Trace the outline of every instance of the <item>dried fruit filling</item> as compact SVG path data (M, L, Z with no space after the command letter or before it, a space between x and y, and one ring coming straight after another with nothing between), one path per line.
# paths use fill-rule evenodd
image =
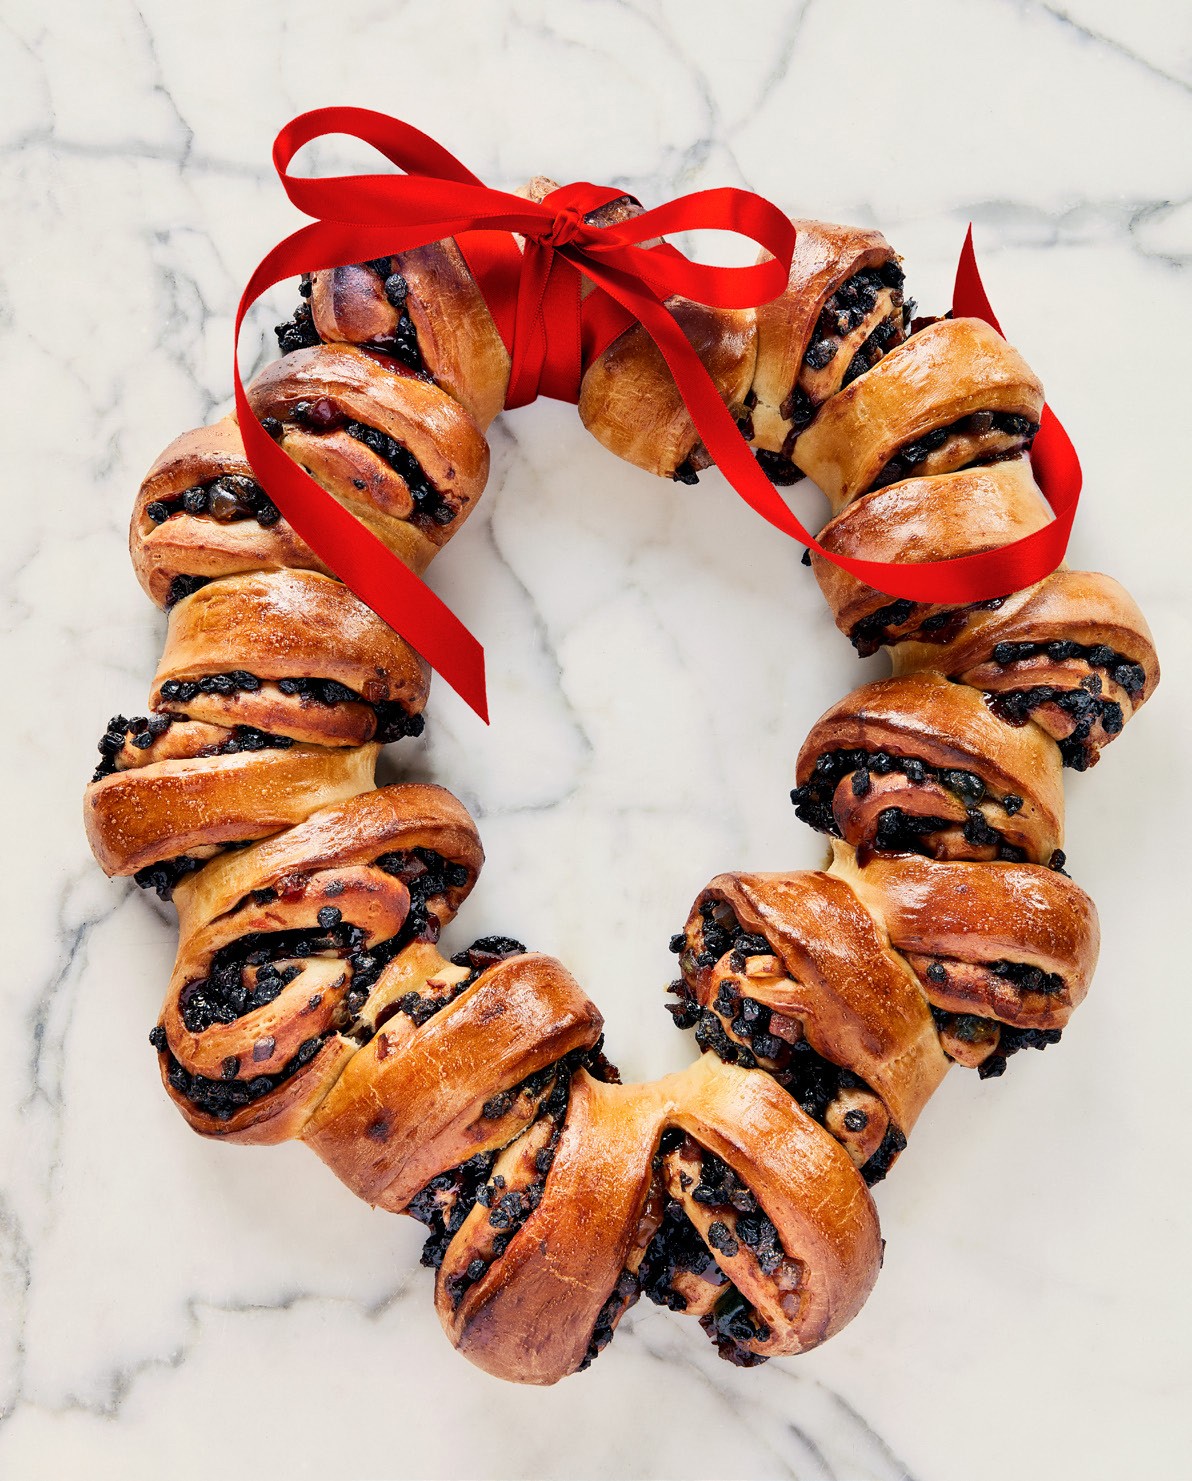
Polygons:
M812 777L790 793L798 817L818 831L840 838L842 834L832 806L839 782L851 774L853 796L863 798L871 789L872 777L899 773L913 785L932 784L950 794L966 811L961 831L965 843L975 848L994 848L998 859L1019 863L1027 859L1024 849L1008 842L982 809L981 803L996 805L1009 819L1022 810L1024 798L1011 794L998 798L989 793L984 780L974 772L958 769L939 769L919 759L857 749L842 749L819 755ZM879 812L872 847L879 852L929 852L925 844L932 834L957 827L953 819L911 814L898 807L888 807Z
M1014 413L984 410L971 413L945 426L934 429L902 445L878 472L867 488L874 490L913 476L949 471L1016 458L1029 449L1038 430L1038 424L1028 417Z
M792 1097L803 1111L819 1125L825 1125L829 1109L843 1091L874 1092L860 1076L820 1055L803 1036L801 1028L742 991L739 982L727 977L719 981L711 1008L704 1008L687 979L724 963L734 973L747 973L749 957L777 955L767 937L746 931L727 902L712 898L701 903L698 922L692 934L680 933L671 938L671 949L679 953L684 977L669 987L678 1000L667 1006L678 1028L693 1028L701 1050L714 1052L724 1062L766 1070ZM891 1122L879 1146L859 1169L870 1185L882 1180L907 1142L904 1134Z
M425 723L422 714L412 714L397 701L370 701L358 692L335 680L301 676L270 680L284 696L297 698L302 705L319 704L328 707L343 703L364 704L376 714L375 739L386 744L405 737L416 737L422 733ZM168 702L186 704L202 694L230 697L241 692L257 692L264 681L250 671L236 670L203 676L192 680L166 680L160 687L160 697Z

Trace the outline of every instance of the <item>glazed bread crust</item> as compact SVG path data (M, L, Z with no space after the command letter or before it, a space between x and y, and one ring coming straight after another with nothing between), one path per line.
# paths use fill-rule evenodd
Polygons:
M1043 387L1018 354L992 327L977 319L943 319L923 329L885 356L873 369L832 398L797 442L797 464L823 489L835 514L870 489L889 460L907 443L976 413L1001 413L1023 417L1037 426L1043 407ZM961 467L984 450L979 438L955 453ZM951 471L945 466L925 471Z
M888 1174L950 1064L997 1076L1015 1052L1054 1044L1088 990L1099 947L1094 905L1064 871L1061 766L1087 767L1154 691L1159 668L1142 614L1110 577L1060 569L1031 589L960 607L893 600L817 557L814 570L838 624L862 654L889 648L896 675L860 686L817 720L799 754L792 797L799 815L833 841L829 870L717 874L670 943L679 958L671 1012L704 1052L683 1072L626 1086L602 1052L602 1016L563 964L505 936L486 936L448 957L437 943L475 885L484 857L473 818L451 794L432 784L371 785L380 744L419 733L430 677L421 657L344 586L292 530L252 474L233 418L179 437L153 465L137 497L129 543L138 578L170 622L147 716L112 718L85 801L87 835L102 866L176 901L179 949L152 1042L169 1099L200 1135L252 1145L299 1138L362 1200L424 1223L438 1315L450 1340L479 1367L508 1380L548 1385L591 1364L640 1295L696 1318L724 1357L741 1367L813 1348L852 1319L874 1284L883 1249L870 1187ZM831 554L922 563L997 548L1043 527L1051 516L1026 459L1043 409L1040 383L1001 337L979 320L911 320L899 260L881 234L801 219L787 290L756 313L669 305L772 479L815 478L835 510L821 538ZM473 510L489 471L484 429L506 400L511 360L456 244L446 242L304 279L304 304L278 334L285 354L252 381L249 404L278 445L414 571L422 571ZM583 424L618 455L659 475L690 482L709 460L660 354L640 326L624 332L584 372L578 403ZM590 225L611 226L642 209L627 195L591 214ZM538 176L521 193L542 201L556 186Z

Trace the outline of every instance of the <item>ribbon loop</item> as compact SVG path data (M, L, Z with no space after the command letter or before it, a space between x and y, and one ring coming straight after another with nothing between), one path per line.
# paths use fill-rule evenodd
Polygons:
M662 354L709 454L741 497L775 527L886 594L926 602L965 603L993 598L1040 580L1062 561L1080 490L1080 465L1061 425L1046 406L1031 462L1057 518L1044 529L1002 548L948 561L902 565L852 559L829 553L805 530L759 467L713 381L665 303L677 295L722 310L757 308L786 289L795 241L795 226L773 203L730 187L697 192L603 228L592 227L584 218L624 193L584 182L558 187L539 202L489 188L434 139L398 119L357 107L330 107L301 114L283 127L273 144L274 165L290 202L314 220L278 244L255 269L240 301L235 322L234 389L244 448L256 475L294 530L345 584L416 649L482 718L487 719L483 648L425 584L272 441L250 409L238 366L239 333L248 308L271 286L299 274L389 256L454 237L481 291L512 359L506 406L518 406L543 395L576 402L584 369L626 328L640 323ZM289 173L293 158L304 145L331 134L347 135L373 147L402 173L307 178ZM695 263L658 239L667 233L709 229L742 235L762 249L759 261L741 269ZM953 310L994 320L977 274L970 229L957 277Z

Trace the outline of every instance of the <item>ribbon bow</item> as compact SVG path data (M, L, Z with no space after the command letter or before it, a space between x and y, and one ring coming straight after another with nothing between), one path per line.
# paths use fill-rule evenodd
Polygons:
M1055 487L1044 487L1058 518L1045 529L1003 548L946 562L901 565L832 556L806 531L762 472L701 361L666 307L665 299L677 295L720 309L754 309L786 288L795 238L794 226L775 206L756 195L729 187L698 192L605 228L590 227L583 218L624 193L584 182L558 188L539 203L489 188L429 136L388 115L352 107L332 107L302 114L279 131L272 153L276 170L292 203L315 220L273 247L248 280L235 317L236 345L247 309L272 285L296 275L394 254L455 236L513 360L506 406L519 406L541 394L575 403L584 367L634 321L646 328L668 366L707 451L746 502L777 528L889 595L924 601L967 602L998 596L1043 578L1062 559L1079 489L1079 463L1058 423L1047 412L1033 451L1037 470L1051 468ZM415 648L482 718L487 720L483 648L428 587L272 441L250 408L234 354L235 402L247 455L260 481L295 530L347 586ZM404 173L310 178L289 175L289 163L305 143L336 132L368 142ZM669 233L705 229L730 231L752 239L768 255L750 267L732 268L699 265L656 239ZM964 286L958 271L957 296L976 294L995 327L973 262Z

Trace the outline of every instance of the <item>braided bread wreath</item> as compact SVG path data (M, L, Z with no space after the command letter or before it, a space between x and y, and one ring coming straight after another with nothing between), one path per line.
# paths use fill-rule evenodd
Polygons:
M149 471L133 508L130 548L139 581L170 622L146 717L112 719L85 802L87 834L100 865L176 901L181 944L153 1042L168 1095L198 1133L257 1145L300 1137L363 1200L424 1222L439 1316L452 1342L476 1364L506 1379L547 1385L590 1364L639 1295L696 1316L723 1356L743 1366L812 1348L850 1321L874 1284L883 1248L869 1186L886 1175L951 1063L1000 1076L1013 1052L1053 1044L1087 990L1099 948L1095 907L1063 871L1061 767L1087 768L1154 689L1159 672L1147 622L1110 577L1060 568L1033 588L957 608L891 600L819 557L811 562L838 625L862 655L887 648L895 676L857 688L816 722L797 759L796 814L832 840L824 872L717 875L670 944L680 963L669 1011L706 1052L687 1069L648 1085L623 1085L601 1050L601 1015L562 964L504 937L485 937L447 961L435 944L473 887L484 856L473 820L454 796L432 784L372 785L380 746L421 730L429 675L420 657L325 568L255 481L232 417L173 441ZM774 482L812 477L835 511L820 538L829 551L887 561L942 560L1010 543L1050 519L1026 457L1043 408L1042 387L1015 350L979 319L912 319L899 259L879 233L801 220L787 291L757 311L715 311L677 300L670 304ZM304 278L297 313L277 331L282 355L251 383L250 404L280 446L418 573L464 522L486 484L486 427L504 404L510 358L460 253L452 241ZM580 418L611 451L659 475L690 483L709 461L655 345L633 327L585 370ZM641 209L628 197L588 219L601 226Z

